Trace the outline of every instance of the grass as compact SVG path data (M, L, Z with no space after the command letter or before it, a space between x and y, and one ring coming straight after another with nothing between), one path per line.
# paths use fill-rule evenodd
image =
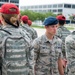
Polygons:
M75 26L73 25L66 25L65 27L69 30L74 30L75 28Z
M74 30L74 27L67 27L68 30Z
M33 28L44 28L44 26L32 25Z

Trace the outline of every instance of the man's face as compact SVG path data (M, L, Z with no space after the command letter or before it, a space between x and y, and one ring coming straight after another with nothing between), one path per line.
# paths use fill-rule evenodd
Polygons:
M57 23L56 25L49 26L45 26L46 30L47 33L51 35L55 35L58 27Z

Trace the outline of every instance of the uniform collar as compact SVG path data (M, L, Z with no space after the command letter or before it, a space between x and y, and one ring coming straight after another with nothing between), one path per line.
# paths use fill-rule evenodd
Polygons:
M54 38L51 40L49 40L46 35L45 33L43 36L42 36L44 41L42 41L48 43L48 42L52 44L56 43L57 39L57 37L55 35Z

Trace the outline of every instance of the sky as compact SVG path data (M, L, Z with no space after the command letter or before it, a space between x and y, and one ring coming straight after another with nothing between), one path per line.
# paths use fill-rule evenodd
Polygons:
M20 6L21 6L34 5L36 5L46 4L50 4L53 3L51 4L56 3L70 3L75 4L75 0L20 0Z

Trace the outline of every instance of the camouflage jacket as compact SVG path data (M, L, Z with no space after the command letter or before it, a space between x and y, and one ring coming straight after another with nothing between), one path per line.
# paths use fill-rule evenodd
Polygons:
M66 28L67 27L61 26L59 27L58 27L56 35L61 39L63 43L62 42L63 46L62 44L63 47L62 52L63 52L63 56L66 57L65 50L65 38L72 33Z
M49 40L46 36L47 35L42 35L41 37L37 38L33 41L32 45L34 48L34 57L35 67L34 65L35 69L35 75L59 75L58 69L58 65L57 62L58 58L61 58L62 56L62 42L60 38L59 40L59 38L55 36L53 40Z
M30 35L33 41L36 37L37 39L37 33L34 29L30 27L26 24L22 25L21 27L27 31Z
M70 33L70 35L66 37L65 42L65 48L68 62L68 72L69 70L68 75L75 75L75 31L73 31L71 35Z

